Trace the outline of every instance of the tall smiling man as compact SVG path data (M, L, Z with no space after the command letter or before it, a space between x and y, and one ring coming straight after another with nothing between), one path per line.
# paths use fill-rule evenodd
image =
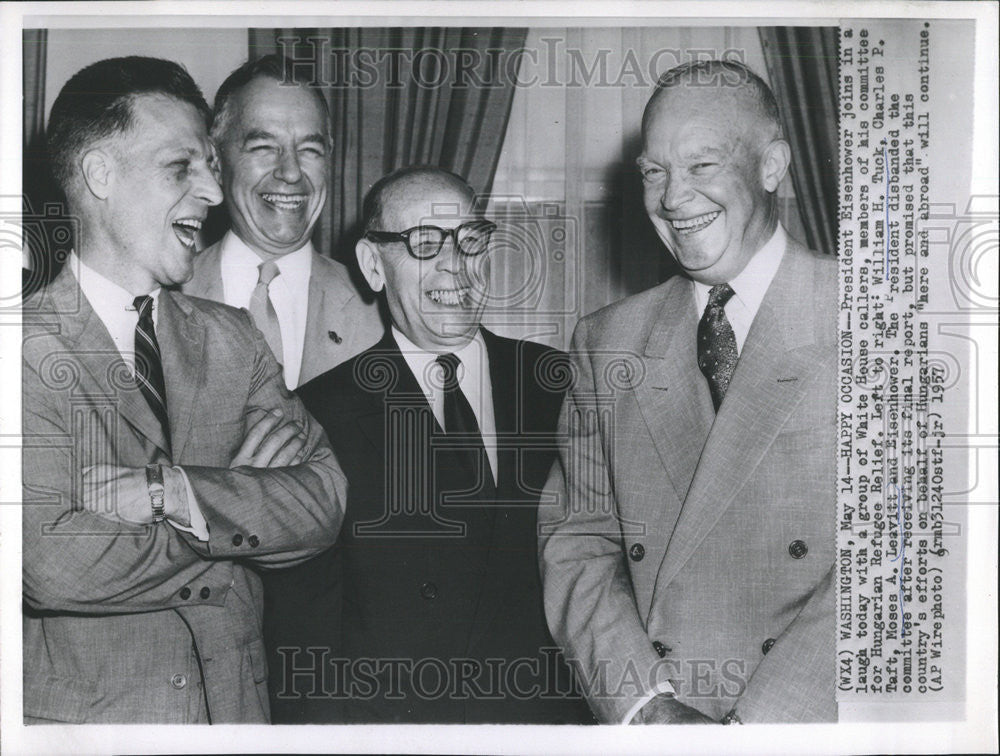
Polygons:
M535 554L537 497L554 459L553 431L565 388L555 379L566 367L563 353L534 343L502 338L480 327L486 295L492 225L474 207L474 193L462 178L440 169L415 167L393 173L375 184L365 201L365 232L357 247L358 261L370 287L385 294L392 325L377 345L299 389L307 408L325 428L349 482L348 516L337 545L321 558L274 577L267 620L276 657L272 668L275 722L550 723L587 721L587 707L572 690L571 676L546 630Z
M319 427L284 385L279 366L244 312L172 291L191 276L196 231L221 194L210 167L211 149L206 130L208 109L196 85L179 65L163 60L135 57L102 60L76 73L60 92L50 114L49 145L54 171L81 226L74 251L60 275L26 303L23 348L23 555L24 715L28 723L145 723L268 722L266 665L261 635L262 583L249 566L285 567L318 553L334 541L343 513L344 478Z
M706 61L679 66L663 75L642 117L643 151L638 161L648 216L684 274L582 319L574 336L574 358L579 378L564 407L560 428L567 442L546 489L556 503L540 508L540 554L548 620L554 636L579 668L592 709L603 722L678 723L824 721L836 719L833 594L836 263L790 240L777 219L776 192L790 162L773 95L763 81L740 63Z
M218 89L211 132L219 153L225 202L232 227L222 239L199 254L193 279L184 287L184 292L248 309L284 370L287 387L295 388L377 342L383 329L375 302L366 302L351 281L346 267L312 248L311 236L326 202L331 140L327 105L320 90L284 82L285 72L293 69L282 57L270 55L237 68Z

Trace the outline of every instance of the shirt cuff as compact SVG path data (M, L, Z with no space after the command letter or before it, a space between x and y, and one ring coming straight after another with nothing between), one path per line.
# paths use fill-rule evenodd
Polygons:
M200 541L209 542L209 535L207 523L198 506L196 498L187 476L183 469L175 466L170 469L178 472L184 482L190 526L185 526L172 521L168 517L167 521L176 529L191 534Z
M652 691L642 698L639 699L628 711L620 724L629 724L638 712L651 700L658 695L667 693L673 695L675 694L675 690L669 681L662 681L654 687Z

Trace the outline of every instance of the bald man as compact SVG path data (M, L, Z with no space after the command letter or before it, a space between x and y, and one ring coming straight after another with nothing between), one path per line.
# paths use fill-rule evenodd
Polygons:
M326 430L348 480L347 522L333 551L292 572L272 576L265 622L271 655L274 722L547 723L578 723L592 721L546 628L535 552L538 496L556 455L552 436L566 386L555 379L567 368L564 353L533 343L502 338L480 327L489 276L492 223L483 218L464 179L435 167L403 169L378 181L366 198L364 234L356 249L359 266L371 289L385 298L392 322L379 344L298 389L304 404Z
M833 573L837 264L790 239L778 221L776 191L790 163L773 95L762 80L738 62L705 61L676 67L662 77L644 112L640 168L647 214L682 273L660 286L612 305L580 321L574 336L573 357L579 379L567 398L558 430L568 441L548 483L539 513L541 565L549 627L581 674L591 708L602 722L703 723L830 721L836 719Z

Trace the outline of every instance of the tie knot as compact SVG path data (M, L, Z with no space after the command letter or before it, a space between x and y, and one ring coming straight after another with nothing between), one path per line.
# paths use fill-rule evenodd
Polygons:
M443 371L444 390L451 390L457 386L458 382L458 368L462 361L453 353L440 354L435 360L441 367Z
M152 300L154 299L149 295L142 295L134 298L133 303L140 319L152 313L151 312Z
M270 284L272 280L280 274L280 270L276 263L272 260L264 261L258 266L259 274L258 283L262 283L266 286Z
M727 302L733 297L735 293L728 283L714 286L710 289L708 303L708 307L724 307Z

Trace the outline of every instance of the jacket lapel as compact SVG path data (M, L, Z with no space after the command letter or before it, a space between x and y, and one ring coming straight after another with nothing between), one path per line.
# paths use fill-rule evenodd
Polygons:
M309 283L306 328L299 384L303 384L343 359L337 360L338 353L347 347L341 346L349 337L347 330L352 324L344 322L342 311L355 294L330 268L327 260L314 252Z
M163 361L164 378L167 396L167 408L173 445L173 456L175 461L182 459L184 448L189 436L194 412L195 397L206 388L205 374L206 362L204 354L204 326L190 303L168 291L162 291L159 298L160 311L157 326L157 337Z
M140 391L106 328L80 289L75 276L70 270L64 269L48 288L47 293L58 316L68 349L88 375L92 384L107 395L116 397L118 415L165 453L169 447L161 425Z
M813 309L807 305L803 293L813 290L811 262L807 256L790 247L762 302L746 340L730 386L710 433L657 577L656 591L668 585L734 500L759 463L793 410L803 397L812 377L822 364L822 350L817 343Z
M658 458L669 478L675 495L669 508L675 511L659 514L659 519L668 518L671 524L687 494L704 442L714 419L714 412L707 384L697 366L696 339L698 320L696 315L691 281L676 276L666 293L661 310L648 339L643 358L646 376L635 388L636 404L649 433Z

